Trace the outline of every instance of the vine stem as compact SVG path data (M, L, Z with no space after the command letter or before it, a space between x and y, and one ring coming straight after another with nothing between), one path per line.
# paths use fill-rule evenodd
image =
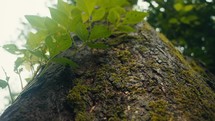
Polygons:
M2 66L2 69L6 77L6 80L8 84L7 84L9 92L11 99L12 104L14 101L13 96L12 98L12 93L11 88L9 84L9 82L10 76L9 78L4 68Z

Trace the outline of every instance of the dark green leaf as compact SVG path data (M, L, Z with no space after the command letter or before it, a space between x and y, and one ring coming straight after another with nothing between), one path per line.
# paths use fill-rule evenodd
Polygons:
M0 79L0 86L2 89L6 87L7 87L8 83L4 80Z

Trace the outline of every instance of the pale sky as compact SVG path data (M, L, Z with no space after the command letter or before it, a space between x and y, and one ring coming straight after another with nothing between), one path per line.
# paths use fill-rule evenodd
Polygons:
M1 56L0 63L0 79L5 79L5 76L1 68L2 66L6 71L7 73L10 78L10 86L12 87L12 91L15 92L19 92L21 91L21 87L19 82L18 75L17 75L13 72L14 64L16 57L9 53L4 51L1 46L4 44L12 43L16 43L21 41L17 39L19 32L18 33L18 28L22 28L22 26L20 23L21 19L22 20L26 21L24 17L24 15L34 15L49 16L49 12L47 6L51 6L48 3L48 1L53 1L51 2L56 3L57 0L0 0L0 16L1 14L0 21L0 58ZM7 88L3 89L0 88L0 115L9 103L5 96L9 96L8 90Z
M16 43L20 43L18 42L22 41L17 39L19 33L18 28L22 28L22 25L20 24L21 20L26 21L24 17L24 15L33 15L50 16L49 11L47 7L48 5L50 8L51 4L47 1L51 1L51 3L55 3L58 1L56 0L0 0L0 17L1 15L0 22L0 58L1 56L0 63L0 79L5 79L5 76L1 68L2 67L4 68L10 78L10 82L9 82L13 92L19 92L21 91L21 87L19 81L18 75L16 75L13 71L14 66L14 62L16 58L17 57L11 54L10 54L4 50L3 51L2 46L3 44ZM7 96L8 98L9 94L7 88L3 89L0 88L0 115L5 109L8 105L9 103L8 99L4 98ZM28 75L25 73L26 74L22 74L23 78L24 78ZM138 4L141 4L140 0L139 0Z

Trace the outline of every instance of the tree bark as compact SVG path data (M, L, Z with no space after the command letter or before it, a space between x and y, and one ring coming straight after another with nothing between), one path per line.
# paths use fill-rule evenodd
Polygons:
M214 78L210 77L204 70L193 62L187 61L162 34L156 32L148 24L144 23L137 26L137 32L131 35L136 37L127 36L120 39L124 41L116 43L109 48L104 50L100 50L85 48L79 51L73 56L71 56L72 48L59 55L71 59L77 63L79 67L74 69L69 66L64 66L53 62L42 75L39 74L25 89L11 106L0 116L0 121L92 121L147 121L151 120L156 121L210 121L215 120L215 93ZM108 39L109 44L115 42L116 38Z

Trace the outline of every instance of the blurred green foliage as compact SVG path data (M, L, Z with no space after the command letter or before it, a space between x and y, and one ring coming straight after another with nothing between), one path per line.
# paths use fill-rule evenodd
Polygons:
M185 47L183 52L185 55L192 56L199 61L204 63L209 70L213 73L215 73L215 4L214 0L146 0L149 4L149 8L148 13L149 13L148 22L167 36L175 45L181 47Z

